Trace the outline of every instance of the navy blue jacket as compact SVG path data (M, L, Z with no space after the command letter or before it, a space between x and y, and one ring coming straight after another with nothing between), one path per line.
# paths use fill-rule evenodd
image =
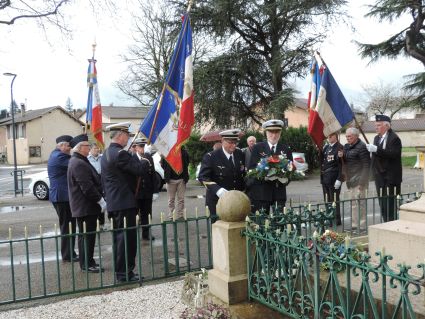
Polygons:
M107 203L107 209L109 213L134 208L136 208L136 198L135 194L137 181L137 176L143 176L148 172L150 164L149 161L140 161L135 158L119 144L115 143L111 143L108 149L106 149L101 160L101 176L105 194L105 199Z
M49 158L47 167L48 171L48 175L50 183L49 192L49 199L52 203L61 202L69 202L68 190L67 175L68 164L71 157L70 155L62 152L58 149L54 149Z

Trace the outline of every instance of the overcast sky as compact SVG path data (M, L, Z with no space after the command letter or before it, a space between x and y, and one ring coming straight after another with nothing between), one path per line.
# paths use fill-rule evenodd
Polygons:
M76 108L85 108L87 99L86 77L88 64L87 60L92 54L92 44L96 38L97 45L96 52L99 88L102 105L132 106L136 103L128 99L113 85L125 68L119 55L123 53L131 42L131 26L129 14L124 11L111 18L108 14L96 17L91 10L82 5L66 7L67 15L71 17L70 24L73 30L73 39L62 39L57 31L48 30L47 36L30 21L22 21L13 26L0 26L0 109L10 106L10 78L3 76L4 71L18 74L14 86L14 95L17 103L26 102L28 110L59 105L64 106L69 96ZM359 0L352 0L349 12L353 17L355 32L343 25L335 27L327 42L316 48L325 60L348 101L358 105L361 101L362 85L383 82L401 82L403 75L419 72L423 69L422 65L414 59L403 58L393 61L381 61L370 66L367 61L360 58L353 40L362 42L375 43L385 38L409 23L409 19L391 24L386 23L381 25L375 20L367 19L362 16L368 11L363 5L371 1ZM300 79L293 83L299 92L298 97L307 97L310 78Z

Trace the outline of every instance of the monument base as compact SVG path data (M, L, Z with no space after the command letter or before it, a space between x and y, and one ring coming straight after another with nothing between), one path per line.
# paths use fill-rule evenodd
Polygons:
M213 269L208 272L208 279L209 289L210 293L214 295L224 302L228 304L234 304L245 301L247 300L248 292L247 275L245 274L234 276L229 276L215 269Z

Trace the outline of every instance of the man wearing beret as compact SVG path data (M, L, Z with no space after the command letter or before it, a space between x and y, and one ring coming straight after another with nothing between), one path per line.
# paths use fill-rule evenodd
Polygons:
M103 190L100 176L96 170L89 162L88 157L90 150L90 145L87 134L82 134L73 138L70 142L72 149L72 156L69 162L67 175L69 194L69 198L72 216L76 218L80 235L78 237L78 244L80 264L80 269L87 272L96 273L103 271L95 261L93 257L96 237L97 221L101 212L106 209L106 203L103 197Z
M149 222L149 215L152 215L152 206L153 200L156 200L159 196L158 184L156 181L156 176L154 162L152 156L148 153L145 152L145 146L147 142L147 138L141 137L143 138L138 138L134 141L135 149L133 156L137 161L145 161L149 162L149 168L146 173L146 174L138 178L136 187L138 191L136 195L138 212L140 219L139 223L142 225L142 239L147 240L154 240L155 236L149 235L149 230L148 226Z
M286 184L283 184L277 181L267 181L250 178L247 183L248 192L247 192L251 202L252 213L254 213L258 210L265 210L267 213L270 209L270 206L275 205L281 208L285 206L286 200ZM262 125L266 135L267 140L259 143L255 144L251 153L251 158L248 170L256 168L257 165L262 158L274 155L284 155L288 160L292 160L292 154L290 147L280 142L279 141L284 124L283 121L274 119L266 122Z
M222 140L222 147L209 153L205 154L202 161L198 179L207 189L206 194L206 203L211 214L212 222L217 221L216 207L219 197L231 190L245 191L245 185L244 179L245 173L245 157L242 151L236 147L239 137L240 129L233 129L220 132Z
M391 120L387 115L380 114L375 116L375 129L377 134L374 139L373 144L366 144L367 148L372 156L372 161L371 165L379 200L382 218L385 222L394 220L396 211L396 196L400 194L402 178L402 169L401 158L402 144L400 139L396 133L391 129Z
M67 262L78 261L78 257L74 250L75 242L76 220L72 217L69 202L67 176L67 172L71 149L69 143L72 139L72 136L66 135L61 135L56 140L56 147L50 155L47 166L50 185L49 192L49 199L52 203L58 215L61 235L71 235L66 237L61 237L61 254L63 262ZM71 224L71 229L69 229L69 224Z
M113 220L113 227L115 274L118 282L133 281L140 281L139 274L134 273L136 252L137 252L137 234L135 229L131 229L117 230L136 226L137 206L136 198L137 176L143 176L149 169L150 163L147 161L138 161L124 148L127 144L130 136L129 127L131 123L125 122L109 125L106 129L110 131L111 144L105 151L101 161L102 180L104 188L108 214Z

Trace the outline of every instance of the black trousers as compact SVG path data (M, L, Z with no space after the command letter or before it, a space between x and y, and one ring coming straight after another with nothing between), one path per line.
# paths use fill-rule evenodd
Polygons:
M79 260L80 268L83 269L97 265L93 257L94 253L95 244L96 238L96 233L90 234L86 234L88 233L96 231L98 215L88 215L90 216L77 217L77 223L80 235L78 237ZM84 233L84 221L86 228L86 233ZM87 267L86 265L86 257L87 259Z
M149 220L147 216L152 215L152 197L150 198L139 199L137 200L139 219L139 224L146 227L142 227L142 237L146 239L149 238L149 227L145 226L149 224Z
M379 176L375 176L375 184L378 196L378 199L380 207L381 215L384 221L385 222L392 221L396 219L397 201L397 197L401 192L401 184L393 185L386 183L385 179Z
M56 211L59 218L59 223L61 235L69 235L70 233L69 227L69 223L71 223L71 233L75 236L63 237L61 239L61 255L63 261L71 261L72 257L76 257L77 255L75 252L75 243L76 223L76 219L72 217L69 202L55 202L57 203L52 203Z
M337 225L341 225L342 220L341 222L340 205L340 196L341 188L340 188L336 190L333 185L328 185L322 184L322 188L325 202L333 203L335 200L336 206L336 219Z
M113 219L114 260L116 277L118 280L122 279L126 279L126 275L127 273L131 278L135 267L135 259L137 251L137 237L136 228L130 229L127 228L136 226L136 221L137 209L134 208L129 209L109 212L109 216ZM124 227L124 217L126 220L127 229L120 229Z
M266 214L267 213L270 211L270 207L273 206L273 207L277 205L278 208L282 210L286 203L286 200L269 201L252 200L251 203L251 212L253 215L257 211L265 210Z

